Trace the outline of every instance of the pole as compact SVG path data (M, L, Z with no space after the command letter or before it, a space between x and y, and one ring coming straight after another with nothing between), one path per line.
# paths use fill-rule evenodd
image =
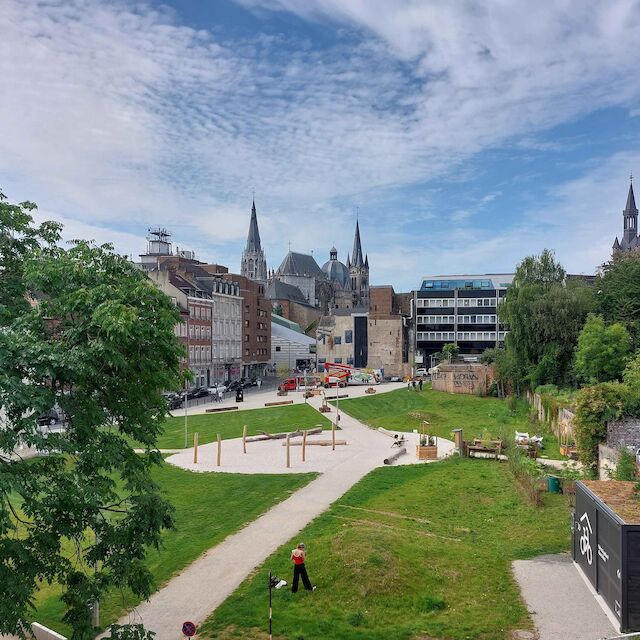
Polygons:
M198 464L198 443L199 439L198 436L198 432L194 432L194 464Z
M242 445L243 443L243 453L245 454L247 453L246 446L247 426L248 425L244 425L243 428Z
M291 435L287 434L286 439L286 467L290 469L290 436Z
M334 422L332 425L332 450L335 451L335 431L336 425Z
M219 467L221 464L221 435L219 432L217 435L217 466Z
M272 574L270 570L268 575L269 585L269 640L272 640Z
M306 445L307 437L307 430L304 430L303 434L302 449L302 462L305 462Z

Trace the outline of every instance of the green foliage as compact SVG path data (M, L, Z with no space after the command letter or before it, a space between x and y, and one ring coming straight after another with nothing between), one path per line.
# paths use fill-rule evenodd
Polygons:
M513 283L509 288L503 302L499 307L500 320L508 326L509 330L506 339L506 350L511 361L510 374L517 386L521 381L527 381L532 389L542 384L568 384L571 380L571 364L577 339L586 317L593 307L593 296L590 288L578 281L565 281L564 269L556 262L551 252L546 250L539 256L530 256L524 259L517 268Z
M616 480L623 481L633 481L636 477L637 467L635 457L627 448L621 448L619 454L619 459L612 477Z
M596 281L595 286L597 293L597 309L607 322L618 322L624 325L629 332L634 350L640 347L640 252L617 252L610 261L602 265L602 272Z
M277 366L276 371L277 375L280 379L284 379L288 377L290 370L288 365L284 363L282 363Z
M155 637L156 633L152 631L145 630L143 624L121 625L114 625L109 626L109 640L151 640Z
M594 474L598 456L598 444L604 441L606 437L606 421L622 418L630 398L630 392L626 385L616 382L608 382L582 388L576 395L575 434L580 461Z
M443 346L442 353L444 357L450 362L459 354L460 350L459 346L454 343L448 343Z
M620 379L630 350L630 340L629 333L623 325L616 323L606 326L603 317L590 313L578 338L574 368L577 378L588 383L602 382Z
M0 632L15 633L22 619L28 619L32 595L42 580L60 583L64 589L65 619L73 628L73 640L94 637L87 605L112 586L127 586L144 598L151 590L152 576L143 563L146 547L159 545L161 531L173 525L172 507L160 495L149 471L162 460L153 449L167 407L160 391L181 386L180 359L184 352L173 331L180 315L171 300L155 288L141 271L109 247L76 240L67 250L53 244L60 228L52 223L35 227L28 213L32 206L8 205L3 197L0 201L0 258L3 287L0 320L0 406L4 414L0 443ZM69 419L66 432L45 436L37 426L37 416L57 404ZM47 454L26 464L13 464L8 461L21 444L35 447ZM128 442L131 437L144 444L148 451L138 456ZM68 540L73 544L74 553L61 553Z
M640 350L638 350L632 358L628 362L623 373L623 378L624 382L629 388L631 397L629 403L628 409L631 414L636 415L640 415Z
M505 451L509 468L528 500L535 506L541 506L542 503L540 493L538 490L543 473L541 467L537 464L536 460L529 457L517 446L513 440L510 439L505 442Z

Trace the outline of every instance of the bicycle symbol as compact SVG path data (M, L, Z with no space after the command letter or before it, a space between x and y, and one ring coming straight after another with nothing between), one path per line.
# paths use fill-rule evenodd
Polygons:
M581 527L581 534L579 542L581 555L586 556L588 564L591 565L593 560L593 553L590 540L591 535L593 531L586 511L580 518L580 522L583 523Z

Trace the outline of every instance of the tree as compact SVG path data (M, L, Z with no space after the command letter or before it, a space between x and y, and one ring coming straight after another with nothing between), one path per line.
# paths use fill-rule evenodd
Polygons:
M29 214L34 205L11 205L0 197L0 277L12 287L1 290L0 325L0 632L24 634L23 621L28 620L34 593L43 581L61 584L66 621L71 627L73 640L95 637L88 607L111 587L127 587L142 598L150 594L153 578L143 562L147 547L160 545L162 529L172 526L172 508L160 494L149 472L162 461L155 442L168 409L160 391L181 387L180 359L185 353L173 331L180 315L171 300L154 287L141 271L109 247L76 240L67 250L56 245L60 228L51 222L36 228ZM68 420L64 433L42 434L36 418L57 404ZM46 455L25 462L18 457L20 444L37 448ZM145 451L137 455L132 441Z
M443 346L442 353L445 359L446 358L449 363L459 354L460 350L459 346L454 343L448 343Z
M571 365L577 339L586 317L593 307L592 290L580 281L566 280L564 270L555 260L551 252L545 249L540 256L529 256L518 265L514 280L498 310L500 319L508 328L505 344L516 386L522 381L528 381L531 388L550 383L562 385L570 382L572 371Z
M629 334L623 325L616 323L606 326L603 317L590 313L578 339L574 367L577 376L580 380L590 383L602 382L620 379L630 350L630 341Z
M638 350L632 358L628 362L623 373L623 379L630 391L631 399L629 405L629 412L635 415L640 415L640 350Z
M640 251L632 251L630 252L616 252L611 261L602 265L601 272L596 281L595 286L597 293L597 309L607 322L618 322L624 325L630 333L633 349L640 348Z

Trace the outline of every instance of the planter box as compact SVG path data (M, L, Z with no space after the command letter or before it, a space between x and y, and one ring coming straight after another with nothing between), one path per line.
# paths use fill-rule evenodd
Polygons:
M419 460L426 460L437 459L437 445L429 445L425 446L417 445L416 448L416 455Z

